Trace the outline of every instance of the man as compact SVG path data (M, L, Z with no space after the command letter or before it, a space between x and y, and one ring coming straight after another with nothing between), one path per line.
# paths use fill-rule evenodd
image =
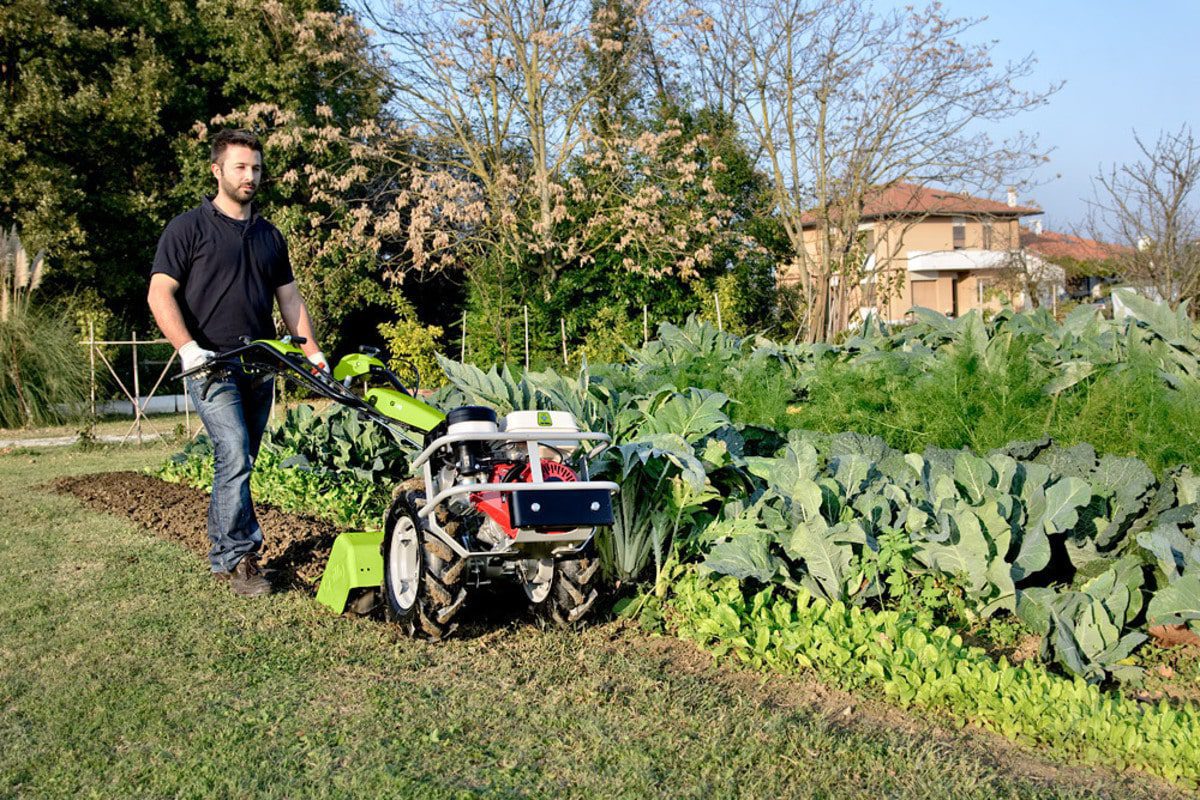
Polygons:
M275 301L288 331L307 340L301 347L311 362L325 370L325 357L317 346L309 314L297 288L284 239L278 230L255 212L251 202L263 177L262 147L255 137L244 130L223 130L213 137L210 168L217 184L216 195L170 221L159 241L151 272L148 302L159 328L178 351L184 371L200 365L216 354L241 346L241 337L274 338L272 312ZM263 536L250 497L250 474L271 409L273 389L272 377L236 373L211 383L206 397L200 396L208 376L188 377L186 389L204 424L214 448L214 478L206 529L212 545L209 556L213 576L228 582L233 592L243 596L261 596L272 590L256 563Z

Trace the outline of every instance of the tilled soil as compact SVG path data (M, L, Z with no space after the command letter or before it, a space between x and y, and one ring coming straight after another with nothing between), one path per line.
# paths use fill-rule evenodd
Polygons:
M73 495L94 511L121 515L160 538L171 541L204 558L205 568L210 544L205 533L209 493L185 485L167 482L142 473L125 471L59 478L50 485L57 492ZM340 528L320 519L282 511L267 504L255 502L256 513L264 535L262 563L275 587L315 593ZM497 622L528 622L534 617L519 587L502 582L497 586L479 586L458 616L459 625L454 638L472 638L488 632ZM347 612L383 619L377 592L366 589L352 590L347 606ZM596 613L601 613L611 598L605 597L597 604Z
M206 557L210 546L206 533L206 524L209 495L203 491L136 472L109 472L57 479L52 485L56 491L73 495L94 511L118 514L166 540L176 542L198 555ZM330 523L309 517L284 512L265 504L255 503L256 513L265 536L261 554L263 567L274 571L273 580L278 586L314 590L328 559L334 539L340 531Z

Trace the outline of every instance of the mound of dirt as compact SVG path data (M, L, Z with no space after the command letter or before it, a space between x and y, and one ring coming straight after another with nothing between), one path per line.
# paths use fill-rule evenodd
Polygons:
M110 472L58 479L52 485L55 491L75 496L93 510L122 516L164 539L178 543L195 553L206 558L210 545L205 532L209 495L203 491L136 472ZM266 504L256 503L256 514L265 535L262 556L264 568L275 570L277 584L314 591L329 556L333 541L339 530L329 522L281 511Z

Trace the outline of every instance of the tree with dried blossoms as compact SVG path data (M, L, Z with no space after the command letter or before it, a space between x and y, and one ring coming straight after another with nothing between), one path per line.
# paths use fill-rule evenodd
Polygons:
M682 141L682 126L667 119L657 128L594 124L637 51L616 33L617 17L582 1L547 4L522 0L462 0L431 9L402 3L372 19L387 41L397 115L405 121L418 145L407 185L398 185L394 204L407 215L406 256L396 266L412 270L461 270L469 283L484 326L499 331L499 357L510 358L515 346L505 324L521 304L548 300L563 271L617 253L619 269L663 279L685 280L713 258L709 241L723 230L728 213L711 177L723 168L699 140ZM581 81L598 54L603 54L611 68Z

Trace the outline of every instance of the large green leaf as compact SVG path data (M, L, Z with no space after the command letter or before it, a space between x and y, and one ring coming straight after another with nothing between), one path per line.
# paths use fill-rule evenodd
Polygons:
M993 555L1002 559L1007 559L1012 546L1013 538L1013 527L1003 512L998 500L989 500L973 508L972 512L979 520L987 537L991 543Z
M454 386L464 394L467 403L490 406L502 415L514 410L530 409L534 407L535 398L528 384L513 377L506 365L500 372L494 366L486 373L472 365L454 361L438 354L438 363Z
M729 418L722 410L729 398L720 392L691 388L686 392L673 394L660 405L646 413L646 417L640 427L640 434L674 434L693 444L720 428L731 425Z
M854 432L843 432L834 436L830 444L829 453L830 458L853 455L863 457L872 462L880 462L891 456L899 453L887 445L881 437L864 435Z
M979 504L990 491L996 479L996 475L991 465L984 459L964 451L956 457L954 465L954 479L966 492L968 498L972 504Z
M706 474L703 463L696 457L692 445L676 434L668 433L657 433L617 446L616 451L621 457L622 476L628 476L635 467L648 465L655 461L673 465L679 469L681 475L693 490L697 492L702 490L706 481Z
M851 532L844 524L830 528L818 519L810 522L801 522L784 542L784 549L788 556L803 563L806 571L818 588L818 593L830 600L846 599L846 581L855 554L853 542L858 541L861 535Z
M1035 459L1038 463L1045 465L1056 475L1085 479L1091 475L1096 466L1097 459L1095 450L1090 444L1082 443L1069 447L1065 447L1056 444L1041 452Z
M1077 478L1063 478L1043 493L1035 487L1029 488L1026 523L1021 529L1020 542L1014 565L1014 578L1020 582L1049 565L1051 554L1049 535L1062 533L1073 528L1078 522L1079 510L1089 502L1091 497L1091 487L1084 481Z
M943 472L935 475L932 481L932 488L929 495L930 503L935 510L940 511L956 506L960 501L960 494L953 477L948 473Z
M820 460L816 450L810 443L789 443L778 458L747 458L747 465L752 474L764 479L769 487L784 497L790 497L797 493L797 486L802 483L811 483L820 471Z
M1090 502L1092 494L1091 488L1087 482L1078 478L1069 477L1061 479L1046 490L1045 508L1039 517L1030 519L1030 527L1051 534L1063 533L1073 528L1078 522L1079 510Z
M1097 552L1111 549L1126 533L1132 520L1142 511L1148 502L1150 490L1156 485L1154 475L1144 463L1135 458L1124 458L1113 456L1103 456L1091 478L1094 493L1108 498L1105 504L1107 513L1095 517L1092 521L1095 532L1093 542Z
M930 308L915 306L911 310L913 315L919 323L927 327L933 332L949 337L955 329L953 321L947 316Z
M526 374L525 380L532 388L535 394L546 399L545 407L570 412L584 429L608 432L613 430L613 423L620 404L620 395L608 380L592 377L585 358L581 366L577 377L573 379L550 371Z
M991 549L978 518L968 512L955 516L950 516L951 534L948 541L923 541L918 544L914 555L930 569L963 579L971 593L982 594L988 585L987 573Z
M1185 536L1176 523L1159 524L1154 530L1139 534L1137 538L1138 544L1153 555L1160 570L1169 582L1173 583L1187 572L1194 570L1200 573L1200 543L1194 542Z
M1018 618L1032 631L1044 636L1048 633L1050 626L1050 607L1057 593L1050 587L1039 587L1035 586L1017 590L1017 599L1016 610Z
M859 495L865 486L872 472L872 462L866 457L859 455L844 455L833 458L829 465L833 472L833 477L847 499L851 500Z
M1194 630L1200 631L1200 591L1200 571L1196 571L1158 589L1152 597L1147 608L1147 624L1152 625L1165 625L1187 623Z
M1179 504L1200 504L1200 477L1188 465L1178 469L1173 476L1176 486L1176 494Z
M1043 644L1043 657L1052 657L1070 671L1092 682L1098 682L1110 674L1123 679L1137 676L1140 671L1135 667L1120 664L1137 646L1146 640L1146 635L1136 632L1124 633L1127 624L1140 610L1141 571L1136 559L1129 558L1086 583L1080 591L1065 591L1044 599L1048 608L1049 633ZM1036 614L1031 612L1030 602L1023 597L1017 608L1036 623Z
M988 456L987 461L996 475L994 485L996 492L1002 495L1009 494L1015 491L1015 481L1019 467L1018 461L1010 456L999 453L994 453Z
M1126 307L1131 318L1144 324L1152 331L1167 342L1174 343L1185 343L1193 339L1192 324L1184 308L1172 309L1168 304L1151 300L1138 293L1135 289L1127 288L1114 289L1113 295Z
M742 534L718 543L711 548L703 563L704 567L720 574L733 576L740 580L753 579L763 583L769 583L782 565L780 559L770 553L768 538L761 534Z
M1061 365L1059 374L1048 382L1043 389L1044 393L1048 395L1055 395L1075 385L1093 374L1097 367L1090 362L1080 361L1071 361Z
M986 602L979 609L979 616L986 618L1001 610L1016 612L1017 592L1011 566L1001 558L994 558L988 566L986 577L990 587Z

